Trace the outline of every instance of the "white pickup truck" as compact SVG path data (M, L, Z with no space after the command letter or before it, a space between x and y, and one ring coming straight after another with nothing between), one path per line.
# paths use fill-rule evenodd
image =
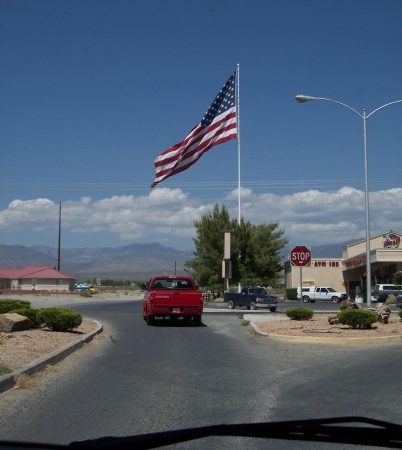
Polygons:
M316 301L326 301L330 300L334 303L337 303L347 298L346 292L336 292L333 288L329 287L320 287L315 286L311 287L302 287L302 300L305 304L310 302L313 303ZM297 290L297 296L300 300L300 287Z

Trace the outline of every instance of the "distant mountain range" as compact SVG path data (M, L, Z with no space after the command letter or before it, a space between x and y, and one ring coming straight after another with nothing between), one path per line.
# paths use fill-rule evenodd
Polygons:
M184 274L184 263L194 257L192 251L182 251L156 243L148 244L134 244L118 247L61 249L61 270L77 278L83 279L90 278L119 278L146 279L155 274L174 274L175 268L177 274ZM7 268L17 268L29 265L42 265L57 266L57 249L46 246L34 246L0 245L0 267ZM316 246L311 248L313 258L341 258L342 250L345 245L356 240L352 240L345 243ZM285 248L281 253L282 259L287 259L290 248Z
M148 278L155 274L174 274L176 265L176 274L184 274L184 262L193 258L192 251L182 251L155 243L148 244L134 244L118 247L61 249L61 270L77 278L121 278L144 279ZM28 265L44 265L57 266L57 249L46 246L32 246L0 245L0 267L7 268L16 268Z

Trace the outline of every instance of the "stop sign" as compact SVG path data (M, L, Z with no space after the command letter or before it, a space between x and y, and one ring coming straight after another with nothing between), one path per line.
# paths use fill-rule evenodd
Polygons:
M311 260L311 253L310 249L305 246L297 246L293 247L290 253L290 261L292 265L297 266L306 266L310 264Z

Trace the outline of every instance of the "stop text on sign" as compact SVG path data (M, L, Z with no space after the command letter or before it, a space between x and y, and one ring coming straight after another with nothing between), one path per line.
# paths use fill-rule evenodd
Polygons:
M311 252L307 247L303 246L296 246L291 250L290 255L290 260L292 265L297 266L306 266L310 264L311 260Z
M292 260L295 261L303 261L311 259L311 254L308 252L297 252L293 254L292 255Z

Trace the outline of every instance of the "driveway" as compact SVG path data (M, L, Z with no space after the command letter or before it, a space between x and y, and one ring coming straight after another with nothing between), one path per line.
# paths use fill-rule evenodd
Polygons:
M361 415L394 421L398 420L400 409L399 392L402 362L400 345L378 346L374 349L364 348L327 347L272 342L256 337L235 314L204 314L202 327L177 325L166 321L151 327L143 321L140 302L115 302L78 304L73 307L89 317L104 323L105 332L95 341L65 360L53 370L48 371L34 388L27 390L12 390L0 395L0 438L62 443L107 435L126 435L212 424L269 421L349 415ZM185 444L177 448L291 448L288 443L232 438L210 438L197 443ZM296 448L334 448L321 444Z

